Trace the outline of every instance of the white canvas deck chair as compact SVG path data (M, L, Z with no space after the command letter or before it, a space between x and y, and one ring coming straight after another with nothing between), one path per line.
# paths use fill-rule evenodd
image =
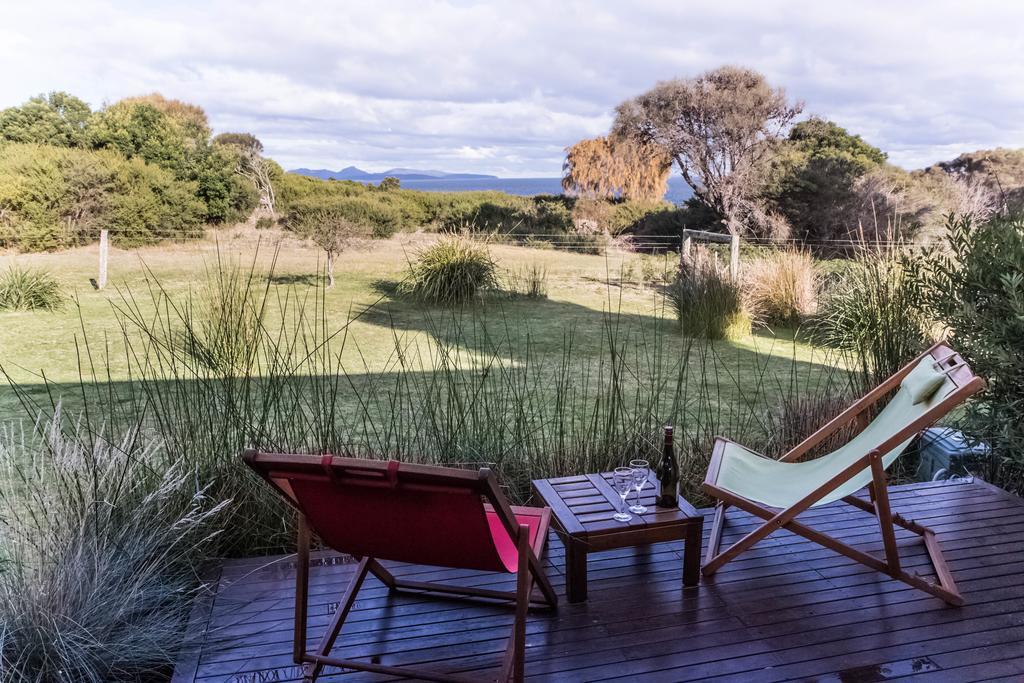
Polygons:
M921 430L931 425L985 386L956 351L941 343L922 354L778 460L763 457L727 439L717 438L703 487L718 501L703 570L706 577L781 527L954 605L964 604L932 530L891 511L885 472ZM866 553L797 521L797 516L810 508L830 503L840 499L876 516L881 531L885 560ZM935 583L902 569L896 542L894 524L922 537L939 583ZM726 511L732 505L765 520L764 524L747 534L726 550L719 552ZM797 462L801 457L841 429L852 424L860 430L841 448L812 460ZM870 408L895 390L895 395L869 423ZM867 485L870 502L853 494Z

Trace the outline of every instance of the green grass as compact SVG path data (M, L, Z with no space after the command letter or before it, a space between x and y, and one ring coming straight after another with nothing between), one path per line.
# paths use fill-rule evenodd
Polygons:
M66 389L59 397L72 409L79 403L79 366L88 364L82 344L83 332L88 334L93 355L106 344L105 370L114 381L128 378L128 367L114 306L123 305L122 294L132 292L147 315L145 291L156 281L173 296L200 298L218 259L249 267L256 257L256 269L269 269L276 258L271 290L296 294L320 292L327 326L337 329L348 324L346 344L340 360L353 373L384 372L395 362L396 331L404 348L434 349L445 334L437 329L435 312L393 294L395 284L406 275L409 261L423 244L420 238L394 238L341 254L337 262L338 285L325 292L315 287L316 275L323 264L322 252L302 242L285 237L276 254L272 241L281 237L278 231L244 232L221 232L219 240L110 252L110 283L105 290L95 291L88 282L96 272L97 248L88 247L51 254L0 255L0 270L12 265L44 268L55 274L77 303L57 312L0 312L0 365L34 398L48 403L43 378ZM563 344L566 330L574 330L574 354L599 360L605 333L604 314L614 310L635 321L653 321L664 312L656 288L620 282L621 268L648 259L660 267L663 257L616 253L597 256L515 246L492 245L489 251L502 269L543 268L547 274L547 300L508 299L488 303L478 309L482 336L513 326L519 336L555 353ZM754 378L762 355L782 370L795 358L806 369L813 369L813 346L749 335L733 342L720 342L722 348L753 352L735 354L737 376ZM0 390L0 419L25 416L14 393L6 386ZM687 341L674 335L666 335L666 355L683 354ZM472 341L446 339L464 347L463 352L474 353Z

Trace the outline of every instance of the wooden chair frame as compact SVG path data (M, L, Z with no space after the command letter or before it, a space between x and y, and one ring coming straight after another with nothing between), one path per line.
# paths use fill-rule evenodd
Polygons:
M375 558L360 557L355 574L345 590L332 620L313 652L307 651L307 619L310 546L313 532L305 516L292 497L271 480L257 463L270 461L292 465L307 466L313 471L322 471L321 456L289 454L264 454L249 450L243 456L246 462L285 496L289 503L298 510L296 591L293 658L296 664L303 666L304 680L315 681L325 666L437 681L470 681L475 679L419 668L393 666L329 656L367 574L372 574L392 591L431 593L477 600L511 602L515 607L514 623L497 681L522 681L524 677L526 616L529 609L539 607L553 609L557 607L557 595L541 564L547 540L551 516L550 508L513 507L508 503L492 471L487 468L474 471L410 464L401 464L402 472L420 481L436 483L453 482L478 489L488 508L493 510L517 546L518 561L516 591L506 591L400 579L396 577ZM332 460L340 465L370 472L386 472L387 462L336 457ZM540 516L538 529L533 545L529 544L529 526L516 522L516 514ZM541 598L532 598L534 583L540 588Z
M893 512L889 501L886 476L882 456L945 415L970 396L984 388L985 382L973 373L958 353L940 342L926 351L779 459L784 462L793 462L843 428L852 424L861 430L868 424L871 408L893 391L922 359L930 355L938 367L954 381L955 388L922 416L798 501L786 509L771 508L717 486L717 479L728 440L720 437L716 441L703 488L718 500L702 573L710 577L721 567L778 529L786 529L836 552L957 606L964 603L946 563L934 532L928 528ZM884 561L797 521L796 517L865 468L871 468L872 479L868 487L870 501L851 495L843 497L843 501L876 516L882 537L885 557ZM902 568L895 536L896 525L922 537L938 581L934 583ZM728 506L734 506L763 519L765 523L747 534L724 551L719 551Z

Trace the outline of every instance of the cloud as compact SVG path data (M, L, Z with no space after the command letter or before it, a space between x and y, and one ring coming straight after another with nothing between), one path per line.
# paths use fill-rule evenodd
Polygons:
M431 0L369 3L188 0L173 3L54 0L44 3L11 3L0 26L0 106L14 105L43 90L66 89L97 105L129 95L155 91L203 105L217 130L252 130L284 166L436 167L513 175L558 175L565 145L607 131L615 104L667 78L692 75L727 62L752 66L805 102L807 111L831 118L889 152L892 161L913 168L978 148L1021 145L1024 135L1024 65L1018 33L1024 6L988 1L912 3L872 2L683 3L665 0L638 3L522 0L516 3Z

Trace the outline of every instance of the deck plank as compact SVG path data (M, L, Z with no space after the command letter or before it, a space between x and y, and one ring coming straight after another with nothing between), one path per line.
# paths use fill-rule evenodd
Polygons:
M957 609L787 532L776 533L694 589L680 586L682 542L594 553L589 564L589 602L531 615L527 627L527 676L532 680L584 681L603 680L870 680L884 672L886 679L931 681L1011 678L1024 673L1024 577L1018 570L1024 559L1024 501L982 483L949 485L928 483L891 488L892 506L907 517L934 528L967 604ZM291 662L294 557L229 560L221 568L215 595L193 612L191 647L184 651L175 672L174 683L254 683L301 680L301 673ZM485 677L496 675L513 615L505 608L413 594L391 594L372 577L359 595L336 649L347 656ZM330 553L314 553L310 585L310 640L319 637L355 565ZM836 503L807 511L801 520L863 550L879 554L883 548L873 516ZM512 588L512 577L394 564L396 575L463 585ZM897 534L904 565L927 576L931 569L922 543L915 535ZM564 548L557 534L552 534L544 562L557 592L564 594ZM722 542L728 545L759 523L740 511L730 511ZM368 681L391 680L383 675L328 670L321 680Z

